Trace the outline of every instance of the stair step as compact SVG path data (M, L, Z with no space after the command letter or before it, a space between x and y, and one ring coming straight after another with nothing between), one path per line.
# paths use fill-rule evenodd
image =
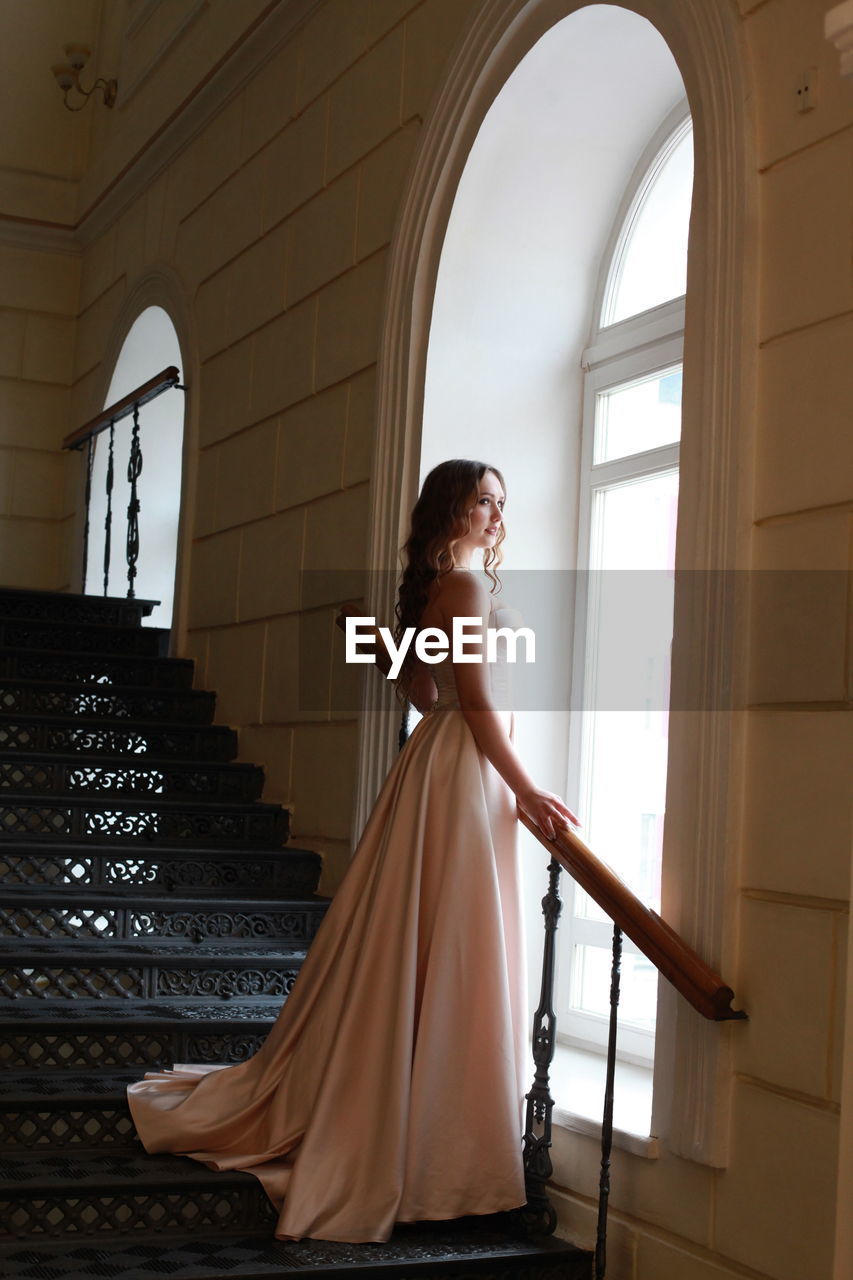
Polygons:
M155 1229L160 1236L191 1231L271 1231L276 1214L257 1180L248 1173L210 1171L196 1161L174 1156L149 1156L143 1153L81 1153L77 1154L5 1156L0 1160L0 1238L18 1237L34 1241L46 1238L78 1238L82 1235L124 1234Z
M9 1280L161 1280L164 1275L173 1280L269 1280L309 1274L317 1280L334 1280L344 1275L361 1276L366 1280L391 1280L392 1276L415 1280L554 1280L590 1280L591 1256L568 1242L553 1237L527 1240L511 1228L508 1214L448 1221L398 1224L388 1243L349 1244L316 1240L284 1241L247 1235L204 1234L161 1242L98 1237L97 1243L39 1241L38 1251L19 1244L0 1247L0 1264Z
M0 809L0 846L9 840L47 839L59 842L67 839L132 843L135 849L139 841L159 845L177 840L191 842L194 847L278 847L289 837L289 812L277 805L256 802L248 804L215 803L211 801L167 800L158 795L136 799L120 796L108 798L108 809L98 797L36 796L6 791Z
M104 718L80 724L74 719L32 714L22 717L0 716L0 750L20 752L71 752L84 755L106 755L119 760L153 757L229 761L237 754L237 734L226 726L189 726L178 724L129 722Z
M159 721L206 725L211 722L215 708L215 694L205 691L183 690L159 690L124 688L110 684L52 683L28 679L0 680L0 713L5 718L16 718L32 714L65 717L86 720L138 720L155 723Z
M74 1107L83 1102L87 1104L99 1102L106 1106L114 1106L125 1097L127 1085L141 1079L137 1069L84 1073L64 1070L20 1073L0 1072L0 1107L38 1108L46 1105Z
M134 688L189 689L192 685L194 666L193 660L141 655L110 655L79 652L59 653L55 651L0 649L0 679L23 679L90 684L105 684Z
M94 623L113 626L138 626L142 618L151 614L158 601L131 599L121 596L86 595L73 593L2 587L0 591L0 617L11 619L51 620L75 623Z
M11 619L0 616L0 648L60 650L64 652L77 651L112 654L167 656L169 630L161 628L105 625L97 623Z
M0 879L5 887L40 886L100 889L136 899L140 889L150 892L181 892L202 896L227 894L232 901L243 893L253 897L269 895L283 897L291 894L308 895L314 892L320 872L320 858L317 853L292 847L274 850L228 851L171 846L143 847L137 841L130 850L113 844L105 850L92 843L57 842L52 845L35 841L17 844L3 839L0 843Z
M194 999L249 997L287 997L305 958L306 950L280 941L237 948L206 943L194 944L184 939L154 938L143 941L30 939L25 942L14 939L0 939L0 993L8 999L36 998L41 1000L112 999L117 997L132 1002L176 996Z
M328 898L294 898L287 901L252 899L211 902L199 897L178 899L135 893L131 905L118 894L70 889L48 892L42 888L5 889L0 910L0 938L51 938L59 942L66 938L149 939L153 936L183 938L196 942L206 940L236 944L267 940L306 945L313 939L328 906Z
M139 1068L126 1071L75 1072L66 1070L19 1073L0 1071L0 1152L13 1153L23 1150L37 1153L39 1149L95 1149L100 1148L141 1150L130 1114L126 1094L127 1085L141 1078Z
M30 794L71 794L109 796L160 795L167 797L213 798L219 801L251 802L259 798L263 790L264 772L260 767L249 764L224 763L146 758L142 761L116 763L115 757L87 757L84 761L75 753L27 753L23 759L20 752L0 751L0 797L7 790Z
M219 1063L243 1061L258 1051L282 1006L282 999L237 998L206 1004L191 998L163 997L155 1001L129 1001L116 997L102 1000L83 998L49 1004L37 999L18 999L0 1007L0 1071L97 1070L137 1067L140 1077L147 1070L173 1066L174 1062Z

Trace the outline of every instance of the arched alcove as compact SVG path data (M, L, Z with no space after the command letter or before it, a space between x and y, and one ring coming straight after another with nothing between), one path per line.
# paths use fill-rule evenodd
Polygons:
M160 601L146 622L151 626L170 627L172 620L182 487L184 400L182 392L172 388L140 409L140 438L144 465L138 481L140 550L134 587L136 597ZM105 399L105 407L114 404L169 366L182 368L182 356L177 332L166 310L153 304L141 311L129 329L115 363ZM130 488L127 472L133 418L127 416L115 425L109 594L122 594L127 590L125 546ZM91 594L103 593L109 430L97 437L92 473L86 591Z
M573 12L549 28L510 74L482 121L460 177L441 250L429 332L421 438L421 477L439 460L457 454L494 460L508 479L505 589L510 603L522 606L527 621L536 625L538 662L548 664L550 689L516 678L517 740L524 762L542 783L564 795L569 775L569 701L577 559L584 354L597 323L595 311L605 253L638 162L666 122L684 105L685 85L663 37L647 19L619 6L598 4ZM544 855L530 836L521 832L528 935L531 940L529 998L533 1008L538 994ZM555 1063L554 1095L559 1109L574 1095L574 1111L583 1106L581 1091L562 1080L599 1069L590 1055L562 1060ZM616 1123L640 1133L649 1133L650 1079L643 1104L641 1088L618 1091ZM598 851L614 863L618 849ZM559 951L567 969L572 947ZM579 796L572 790L568 801L577 808Z
M695 947L722 969L734 954L735 935L725 914L740 819L740 796L733 764L740 749L741 722L731 713L741 691L732 687L730 672L746 670L738 658L746 632L743 606L726 571L744 562L744 513L750 487L752 445L748 428L753 372L743 353L755 349L756 261L751 252L755 206L752 123L747 116L749 89L737 19L726 0L685 0L676 7L662 0L636 0L619 7L653 24L668 47L683 79L695 128L695 187L689 272L701 285L687 294L681 504L691 514L679 537L679 568L704 571L683 576L675 594L679 625L673 647L673 703L702 711L672 718L669 748L679 767L668 794L663 911ZM569 16L594 7L567 0L483 0L457 45L423 130L392 247L379 375L370 557L370 614L390 617L392 572L419 480L428 337L442 247L456 194L479 129L505 84L545 33ZM727 1040L671 1003L665 1011L667 1034L659 1037L659 1057L666 1067L667 1089L656 1101L654 1129L673 1150L717 1165L726 1161L728 1125ZM358 814L364 816L393 755L396 718L389 699L388 714L362 716ZM538 466L528 442L520 442L532 467ZM458 437L452 453L465 452Z

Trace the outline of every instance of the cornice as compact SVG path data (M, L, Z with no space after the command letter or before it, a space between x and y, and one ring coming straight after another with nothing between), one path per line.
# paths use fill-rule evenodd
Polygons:
M77 256L81 253L81 245L72 228L11 218L0 214L0 245L12 248L58 254Z
M319 5L322 0L280 0L201 85L197 87L160 130L144 144L117 177L111 178L107 171L108 157L92 167L80 181L79 208L83 211L74 230L83 247L95 239L148 187L206 126L209 122L251 79Z

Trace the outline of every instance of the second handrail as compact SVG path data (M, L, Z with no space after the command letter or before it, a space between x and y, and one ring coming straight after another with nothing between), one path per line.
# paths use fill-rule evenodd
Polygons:
M670 925L655 912L645 906L611 868L595 855L578 835L568 827L559 828L553 840L544 835L526 814L519 811L520 820L552 856L597 903L690 1004L705 1018L715 1021L747 1019L747 1013L730 1008L735 993Z

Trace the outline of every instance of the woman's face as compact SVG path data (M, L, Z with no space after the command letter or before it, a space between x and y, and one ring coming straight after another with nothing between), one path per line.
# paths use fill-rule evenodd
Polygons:
M505 495L502 487L494 472L486 471L479 482L479 491L477 501L469 511L470 529L455 545L454 552L456 560L464 564L468 562L473 551L477 549L488 549L494 546L502 523Z

